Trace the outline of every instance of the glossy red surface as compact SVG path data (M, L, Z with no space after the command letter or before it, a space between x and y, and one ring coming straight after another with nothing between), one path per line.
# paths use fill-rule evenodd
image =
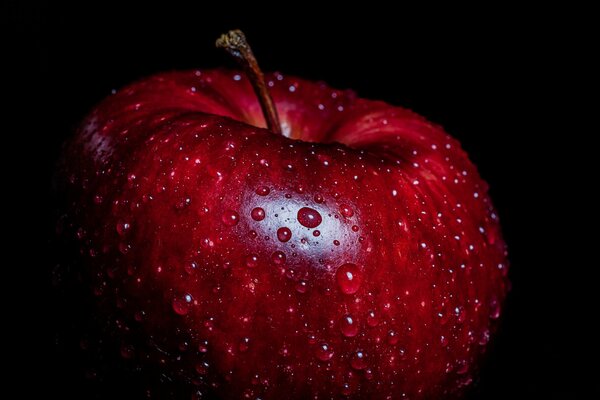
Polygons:
M221 398L297 399L343 397L373 399L400 398L419 399L458 395L471 383L478 359L484 353L508 287L506 249L486 186L458 142L438 127L406 109L357 98L354 93L278 74L267 74L267 81L279 111L285 137L266 131L260 108L244 75L234 71L213 70L165 73L135 83L111 95L90 113L66 149L62 171L70 198L66 219L77 233L84 260L81 271L97 299L99 314L126 349L124 358L141 365L160 365L161 372L191 392Z

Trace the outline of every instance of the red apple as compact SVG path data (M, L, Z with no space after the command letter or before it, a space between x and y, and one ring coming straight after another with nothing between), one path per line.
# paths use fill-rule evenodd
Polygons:
M458 142L436 125L406 109L357 97L352 91L335 90L326 85L274 73L265 77L280 117L282 136L264 128L264 117L251 85L243 73L217 69L157 74L116 92L92 110L67 146L61 171L69 198L66 220L78 237L82 258L79 272L94 298L105 341L120 343L103 351L120 354L125 365L156 371L180 392L197 393L213 398L319 399L344 397L370 399L458 397L469 386L498 318L508 285L506 250L486 185Z

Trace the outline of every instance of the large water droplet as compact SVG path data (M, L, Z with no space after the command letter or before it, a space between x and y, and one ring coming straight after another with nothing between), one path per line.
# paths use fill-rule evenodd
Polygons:
M340 207L340 214L346 218L349 218L353 216L354 215L354 211L353 210L349 205L343 204Z
M186 263L184 266L185 271L190 275L193 275L198 269L198 264L194 261L193 261Z
M253 268L257 266L258 264L258 256L255 254L251 254L246 257L246 266L249 268Z
M208 373L209 365L207 362L203 361L198 363L197 363L195 367L196 371L199 375L205 375Z
M322 220L321 214L317 211L311 208L307 207L303 207L298 211L297 216L299 223L308 228L314 228L321 224Z
M295 288L298 293L306 293L306 292L308 289L308 285L307 281L303 280L300 280L296 283Z
M117 226L116 224L116 229L119 235L123 236L129 232L131 228L131 226L129 222L122 221L118 221Z
M353 337L358 334L359 328L357 321L350 315L345 315L341 320L340 325L340 329L343 335L347 337Z
M317 346L315 353L315 356L320 360L325 362L330 360L333 356L333 351L330 346L326 343L322 343Z
M388 333L387 340L390 345L394 345L398 343L399 339L399 335L393 330L390 330Z
M193 302L193 297L187 293L181 296L174 298L172 303L172 307L176 314L180 315L184 315L188 314L191 309Z
M352 263L347 263L342 265L337 269L336 274L336 279L339 287L341 291L345 294L353 294L357 292L362 282L362 278L361 274L357 265Z
M286 227L282 227L277 230L277 236L280 242L286 242L290 240L292 236L292 233L290 229Z
M228 226L235 226L239 221L239 215L236 211L232 210L228 210L224 211L221 218L223 223Z
M256 189L256 194L257 194L261 196L266 196L270 193L270 189L266 186L261 186Z
M262 221L265 217L265 212L263 208L257 207L251 211L251 217L256 221Z
M364 353L365 352L358 350L353 356L351 361L351 365L354 369L359 370L361 370L367 367L366 357Z
M375 311L373 310L369 310L367 314L367 325L371 326L369 327L374 327L378 325L379 323L379 317Z
M241 339L239 344L238 346L238 350L243 353L247 351L249 348L250 343L250 339L247 337L245 337Z

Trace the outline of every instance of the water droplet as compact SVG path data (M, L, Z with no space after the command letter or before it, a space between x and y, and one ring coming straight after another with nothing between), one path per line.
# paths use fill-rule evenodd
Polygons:
M251 211L251 217L256 221L262 221L265 217L265 212L263 208L257 207Z
M462 306L458 306L454 308L454 313L456 317L458 322L460 323L464 322L466 318L466 314L464 309Z
M394 330L390 330L388 333L387 340L390 345L395 345L397 344L399 340L399 336Z
M340 241L338 240L334 240L333 243L335 246L339 246L340 245Z
M192 262L189 262L184 265L184 269L189 275L193 275L198 269L198 264L194 261L190 261Z
M261 196L266 196L270 193L270 189L266 186L261 186L256 189L256 194L257 194Z
M367 367L366 357L364 353L365 352L363 352L359 350L353 356L351 361L351 365L354 369L359 370L361 370Z
M173 300L172 305L173 310L179 315L184 315L188 314L191 309L193 303L193 299L191 295L187 293L180 297L177 297Z
M209 365L207 362L203 361L198 363L197 363L195 367L196 371L199 375L205 375L208 373Z
M501 309L500 304L497 299L493 298L490 303L490 318L495 320L499 318L500 316Z
M239 221L239 214L235 211L231 210L227 210L223 212L221 220L222 220L223 224L227 225L228 226L235 226Z
M367 314L367 325L371 326L369 327L374 327L378 325L379 323L379 318L377 314L374 310L369 310Z
M322 220L321 214L317 211L311 208L307 207L303 207L298 211L297 216L298 222L304 226L308 228L314 228L321 224Z
M273 263L277 265L281 265L285 263L286 261L286 256L283 252L279 251L275 251L272 255L271 258Z
M295 288L298 293L306 293L307 289L308 289L308 285L307 281L303 280L301 280L296 283Z
M337 269L336 274L336 279L339 287L341 291L345 294L353 294L357 292L361 285L362 279L359 269L357 265L352 263L347 263L342 265Z
M292 233L290 229L286 227L282 227L277 230L277 236L280 242L286 242L290 240L292 236Z
M250 343L250 339L247 337L245 337L241 339L239 344L238 346L238 350L243 353L247 351L249 348Z
M206 340L201 340L198 347L198 351L201 353L207 353L208 351L208 341Z
M246 266L249 268L253 268L257 266L258 264L258 256L255 254L251 254L246 257Z
M119 235L123 236L129 232L131 228L131 227L130 223L123 221L118 221L117 226L116 224L116 229Z
M314 200L315 202L320 204L324 202L324 200L323 196L319 194L315 194L314 196Z
M353 216L354 214L354 212L351 207L345 204L342 204L340 207L340 214L346 218L349 218Z
M321 232L319 230L315 230L314 232L313 230L313 236L317 237L320 236Z
M252 230L251 229L248 233L248 235L251 239L255 239L258 235L256 231Z
M125 344L122 344L120 348L120 353L122 358L127 359L131 359L134 355L134 350L133 346Z
M359 328L357 321L350 315L346 315L342 317L340 324L340 329L343 335L347 337L353 337L358 334Z
M353 232L357 232L359 231L359 227L357 225L353 225L351 228Z
M334 353L330 346L326 343L320 343L316 349L315 354L317 358L318 359L324 362L328 361L332 358Z

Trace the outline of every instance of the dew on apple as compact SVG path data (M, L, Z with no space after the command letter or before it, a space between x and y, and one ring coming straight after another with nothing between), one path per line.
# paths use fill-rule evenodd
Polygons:
M315 194L313 198L315 202L320 204L324 202L324 199L322 195L320 194Z
M320 236L321 232L318 230L314 230L312 234L314 234L312 235L316 237Z
M338 240L334 240L333 243L335 246L339 246L340 245L340 241Z
M299 223L304 226L308 228L314 228L320 225L322 221L322 217L320 213L316 210L308 207L301 207L297 213L297 218Z
M252 219L256 221L260 221L264 220L266 214L265 213L264 209L260 207L255 207L257 208L252 209L251 214Z
M198 264L194 261L189 262L185 263L184 268L187 274L191 275L195 274L198 269Z
M379 323L379 317L377 313L373 310L369 310L367 313L367 325L371 327L374 327L378 325Z
M184 294L184 295L174 298L172 303L172 307L176 314L181 315L185 315L189 313L191 309L193 302L193 297L188 293Z
M390 345L396 345L399 341L399 336L394 330L390 330L389 332L388 330L387 341Z
M238 350L243 353L247 351L249 351L248 350L250 346L250 338L246 337L243 337L240 341L238 346Z
M308 288L308 282L305 280L300 280L296 283L295 288L295 289L297 292L302 294L307 292Z
M367 366L366 356L364 352L360 350L355 352L351 360L351 365L354 369L359 370L365 369Z
M331 347L326 343L322 343L317 346L317 347L315 351L315 355L319 360L324 362L328 361L332 359L334 353Z
M239 221L239 215L236 211L232 210L225 210L222 215L221 220L224 224L231 227L237 225Z
M198 346L198 351L201 353L207 353L208 351L208 341L206 340L201 340Z
M340 322L340 330L343 335L347 337L353 337L357 335L359 331L359 327L357 321L350 315L348 314L343 316Z
M339 289L345 294L353 294L357 292L362 282L362 277L359 269L357 265L353 263L345 263L338 268L336 272L336 278L338 285Z
M197 363L195 367L196 372L200 375L206 375L208 372L209 368L209 364L205 361L200 361L202 362Z
M350 206L346 204L342 204L341 206L340 204L340 214L346 218L349 218L353 216L354 215L354 211L353 210Z
M258 264L258 256L255 254L251 254L246 257L246 266L249 268L255 268Z
M116 224L116 229L119 235L123 236L129 232L131 228L131 226L129 222L122 221L118 221L117 226Z
M292 235L292 233L290 229L286 227L282 227L277 230L277 237L279 241L283 242L287 242L291 239Z
M267 196L270 192L270 191L269 187L265 186L259 186L256 190L256 194L260 196Z
M281 251L274 251L271 257L272 262L277 265L281 265L285 263L286 261L286 254Z

